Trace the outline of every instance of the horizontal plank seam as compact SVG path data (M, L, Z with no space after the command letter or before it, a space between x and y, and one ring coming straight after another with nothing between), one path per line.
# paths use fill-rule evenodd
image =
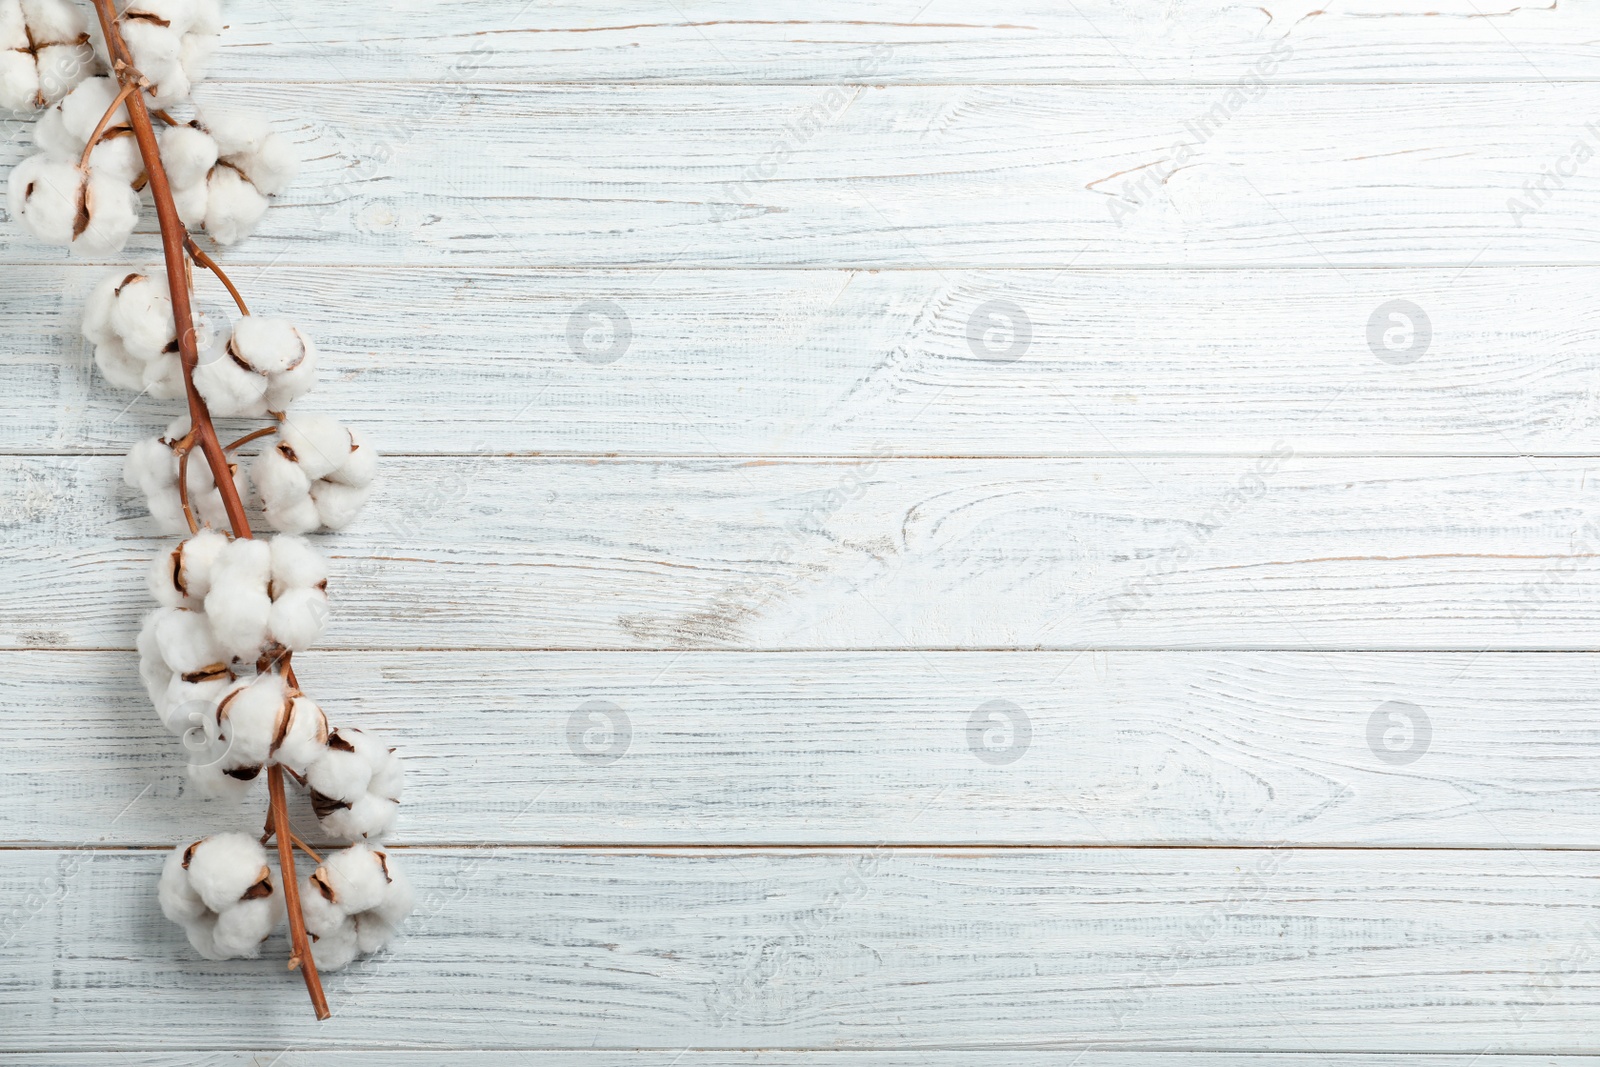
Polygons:
M1273 843L1268 842L1207 844L1191 843L1156 844L1140 843L895 842L739 844L684 842L638 843L535 843L512 841L445 843L440 842L388 843L382 847L394 851L438 852L469 851L623 854L676 853L856 853L867 851L927 853L957 851L979 855L993 852L1166 851L1247 852L1288 851L1298 852L1481 853L1517 852L1600 853L1600 845L1588 846L1575 845L1345 844ZM173 848L172 841L107 845L80 843L0 843L0 852L90 852L101 854L164 852ZM314 847L339 848L341 843L313 839L306 842Z

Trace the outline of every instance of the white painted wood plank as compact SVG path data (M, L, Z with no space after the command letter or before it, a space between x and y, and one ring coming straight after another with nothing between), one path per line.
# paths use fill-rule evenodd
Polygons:
M491 849L400 854L419 887L419 907L393 952L329 979L337 1016L312 1029L298 977L281 971L281 943L268 962L201 963L155 907L156 852L12 852L0 872L0 899L37 903L0 950L0 1045L9 1050L254 1048L303 1039L324 1046L683 1049L1090 1046L1158 1049L1483 1052L1592 1052L1600 1005L1595 963L1600 857L1578 852L1231 850L942 850L599 852Z
M1588 3L1496 4L1457 0L1353 0L1325 6L1306 0L1268 1L1258 6L1226 0L1192 0L1170 5L1121 4L1111 0L988 0L979 6L922 0L765 0L757 9L736 0L675 0L671 3L604 0L483 0L441 8L419 0L391 0L378 20L349 5L277 0L260 6L232 2L215 77L330 81L402 79L421 80L909 82L1237 80L1245 77L1274 46L1283 51L1272 77L1365 81L1500 78L1593 78L1599 53L1600 14Z
M1586 654L1134 653L1069 654L391 653L313 652L299 662L301 683L339 720L382 731L405 754L409 784L398 840L408 843L649 844L1252 844L1600 847L1594 811L1600 795L1600 657ZM0 842L67 846L168 844L258 816L262 795L240 804L194 798L183 787L184 748L153 721L130 653L0 653L0 719L12 724L0 756ZM296 815L315 842L310 812Z
M621 86L617 87L231 84L214 89L214 99L260 109L275 118L308 160L301 177L229 263L424 265L997 267L1283 265L1314 267L1595 263L1600 245L1600 168L1589 162L1599 144L1600 84L1537 82L1470 85L1280 85L1229 112L1229 89L1213 86ZM7 228L0 235L0 254L13 263L61 262L65 256ZM155 251L153 217L117 264ZM1546 192L1527 191L1549 165L1568 175ZM0 171L27 151L14 142L0 148Z
M291 1048L222 1052L179 1050L163 1053L139 1052L0 1053L0 1064L26 1064L30 1067L390 1067L454 1067L470 1055L472 1063L496 1067L677 1067L906 1067L1075 1067L1387 1067L1595 1067L1600 1057L1577 1055L1524 1056L1500 1053L1444 1055L1434 1053L1208 1052L1123 1051L1069 1048L1051 1052L982 1049L897 1051L753 1050L708 1051L695 1050L484 1049L351 1051L315 1048L298 1041Z
M474 457L389 459L387 480L354 530L332 538L334 611L327 648L975 648L1592 649L1600 620L1600 566L1584 459L1328 459L1297 455L1292 441L1277 441L1252 458L1044 460L658 461ZM121 460L109 457L12 457L0 461L0 526L7 528L7 583L0 593L0 647L128 647L147 603L142 581L149 559L168 545L117 478Z
M249 299L261 310L291 312L319 343L326 385L305 404L344 414L404 452L862 455L887 442L903 454L1039 455L1252 452L1279 436L1306 452L1498 454L1600 453L1600 333L1589 307L1600 277L1596 268L1363 271L1003 271L578 271L277 268L248 274ZM176 405L131 397L104 384L77 329L83 298L106 268L74 265L21 269L0 294L0 335L13 339L0 361L9 399L0 452L126 451L131 440L161 431ZM1381 309L1398 298L1420 307L1432 339L1411 364L1396 364L1381 335L1393 326ZM219 317L221 288L201 280L208 304Z

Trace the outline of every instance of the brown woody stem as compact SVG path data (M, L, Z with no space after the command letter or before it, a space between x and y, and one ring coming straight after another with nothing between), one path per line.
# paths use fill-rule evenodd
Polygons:
M323 1020L331 1016L310 949L300 904L298 878L295 870L293 832L289 825L282 766L275 764L267 769L272 821L276 835L280 869L284 885L285 901L290 921L293 950L287 966L301 970L318 1019Z
M245 509L233 482L232 471L204 400L193 383L198 357L185 246L189 239L175 205L161 156L148 103L138 87L140 79L129 48L119 31L113 0L92 0L111 60L112 71L123 87L133 133L140 150L159 223L193 438L205 455L235 538L252 537ZM277 832L279 858L293 948L289 966L300 968L318 1020L331 1016L310 949L299 897L281 766L269 767L270 819Z

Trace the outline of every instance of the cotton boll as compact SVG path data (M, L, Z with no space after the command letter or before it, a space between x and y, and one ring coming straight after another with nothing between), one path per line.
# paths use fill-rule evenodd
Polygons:
M216 35L221 33L223 27L221 6L219 0L195 0L194 10L189 32L196 35Z
M121 339L129 352L146 360L153 359L177 345L177 333L167 276L164 271L148 274L129 274L115 290L108 325Z
M358 434L325 415L287 413L279 429L280 445L258 457L251 472L267 508L268 521L279 531L301 533L322 526L340 530L353 520L367 500L375 471L376 453Z
M221 157L243 156L258 152L272 131L268 121L260 114L245 110L212 106L204 109L199 120L217 142Z
M197 793L203 797L237 801L247 796L260 769L256 768L229 768L223 761L227 754L219 742L214 748L209 747L196 754L196 759L185 766L185 778L195 789Z
M174 850L164 864L157 894L163 912L169 919L183 926L192 945L206 958L219 959L257 956L261 944L285 913L260 841L241 832L215 835Z
M123 19L120 23L120 32L132 55L135 67L152 83L148 93L155 107L167 107L189 97L191 83L180 62L182 41L180 32L152 21L140 19Z
M274 131L264 138L257 149L246 155L235 157L234 161L258 190L267 196L277 195L289 185L298 171L299 163L298 157L290 141Z
M160 136L162 158L169 180L173 186L187 187L202 183L219 158L216 142L206 133L192 124L164 128Z
M270 541L272 557L271 574L272 595L276 598L292 588L317 589L325 587L329 574L329 565L326 557L301 536L279 535Z
M384 851L362 843L328 855L319 867L302 881L300 897L308 931L317 937L312 950L319 967L324 966L324 956L316 953L322 947L329 970L346 965L358 953L376 952L389 942L414 905L414 892Z
M144 391L145 363L129 354L118 340L95 345L94 356L96 365L109 383L119 388L137 392Z
M277 446L265 450L256 457L251 466L251 478L266 507L270 510L291 505L302 499L309 499L311 481L299 465Z
M398 802L369 793L362 796L349 806L335 809L319 820L319 824L326 832L346 840L383 839L391 834L396 824L398 811Z
M384 852L365 843L361 843L328 855L313 876L313 882L320 884L319 894L327 897L350 916L378 907L384 899L390 881Z
M179 462L173 446L188 432L188 418L180 418L169 426L164 437L146 439L135 444L124 464L124 482L143 493L152 516L165 532L187 535L190 531L184 517L177 487ZM191 507L200 523L220 527L227 524L226 509L212 479L209 466L202 454L197 451L191 456L186 468ZM230 464L236 492L243 498L248 491L242 472Z
M350 451L342 465L328 476L328 480L356 488L364 488L371 484L376 475L378 459L377 451L367 441L364 435L352 429L350 433L351 443Z
M180 674L209 673L226 666L224 648L219 642L212 629L213 620L203 613L184 608L168 610L157 623L156 638L163 659L174 672Z
M234 658L251 661L257 658L266 640L271 608L268 586L271 558L270 548L266 542L252 539L233 540L219 553L212 570L212 585L205 599L205 611L221 648Z
M224 417L258 417L267 414L265 399L267 380L225 355L199 363L192 376L196 387L205 400L213 415Z
M30 113L43 105L37 67L33 55L26 51L0 50L0 106L13 113Z
M71 138L72 152L81 152L111 105L120 93L120 87L114 78L102 75L86 79L63 98L52 110L60 114L65 135ZM107 128L130 127L130 117L125 103L118 107L107 122Z
M309 413L290 413L279 427L280 449L287 449L287 453L313 481L324 478L339 469L350 458L352 441L349 431L336 420L324 415Z
M158 556L153 560L148 577L148 587L157 600L170 606L198 607L210 589L212 568L229 541L226 536L213 530L204 529L181 543L172 551Z
M245 316L237 322L226 346L227 353L236 361L266 378L264 398L270 411L282 411L316 384L316 350L310 339L285 319L259 316Z
M319 639L324 633L329 612L326 593L318 589L292 589L273 601L269 627L272 638L292 652L304 651Z
M83 229L75 234L72 248L87 256L106 256L121 250L137 225L139 213L139 197L126 182L115 175L91 167L83 198L83 209L86 219Z
M281 731L286 730L293 698L282 676L267 672L235 683L218 701L217 720L219 739L225 742L229 767L259 767L267 763L273 753Z
M8 188L8 210L12 217L20 220L30 233L45 243L68 246L79 232L80 212L82 225L87 227L87 216L83 209L86 176L74 163L35 154L13 167Z
M293 697L288 723L273 754L273 761L286 767L303 777L307 767L324 753L329 735L329 729L325 713L316 703L302 695Z
M237 170L230 166L218 165L208 177L207 204L203 226L215 241L223 245L232 245L252 233L263 217L268 206L266 197Z
M157 630L161 620L171 608L154 611L145 616L136 641L136 647L140 658L139 663L140 675L152 703L161 714L164 707L165 695L174 675L162 654L157 634Z
M87 22L83 9L69 0L21 0L21 8L34 42L59 42L76 40L86 36Z
M187 186L171 185L171 192L175 209L184 225L192 230L202 228L209 201L208 186L204 180L193 185Z
M314 810L324 830L349 840L380 839L392 830L396 816L401 778L398 757L377 735L350 728L330 731L326 752L308 767L306 777Z
M358 754L349 737L359 731L349 728L330 731L326 752L319 757L307 771L308 784L313 792L313 804L316 805L319 794L331 803L325 806L331 809L352 803L366 792L372 773L372 766Z
M219 40L216 32L192 32L184 35L181 40L178 60L181 69L192 85L204 79L217 50Z
M230 832L210 836L190 845L180 863L187 872L190 887L210 911L219 913L236 904L265 879L270 883L270 872L264 847L256 838L242 832Z
M85 40L65 43L47 45L38 49L35 61L38 73L38 98L46 105L56 103L95 70L95 58L92 50Z
M286 908L280 894L274 892L269 895L255 899L243 901L220 914L212 931L213 943L218 952L225 954L225 958L254 958L259 955L260 946L286 914Z
M314 483L311 493L320 524L330 530L343 530L357 517L370 495L370 487L357 488L326 481Z

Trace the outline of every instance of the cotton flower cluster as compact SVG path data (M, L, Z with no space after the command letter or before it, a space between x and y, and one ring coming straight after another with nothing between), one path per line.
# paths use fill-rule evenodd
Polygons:
M284 915L284 902L266 862L266 852L259 842L244 833L223 833L174 849L164 864L157 894L164 914L183 927L196 951L209 960L259 956L260 946Z
M278 446L261 452L250 467L250 476L261 496L268 522L277 530L292 533L307 533L320 527L341 530L354 519L369 498L376 473L376 453L357 432L328 417L314 414L295 414L280 425Z
M207 353L194 373L195 384L214 416L258 416L285 411L291 402L309 392L316 380L316 349L308 337L286 319L245 315L235 323L221 353Z
M164 434L135 443L124 463L123 476L126 484L142 493L149 511L163 533L189 533L179 490L180 459L178 449L189 433L189 418L184 416L170 423ZM203 456L195 453L185 465L188 500L198 522L211 526L226 526L226 511L209 467ZM237 465L230 464L234 489L242 497L248 493L248 483Z
M8 190L8 209L37 239L99 257L121 249L138 222L146 170L124 103L112 110L120 91L98 22L71 0L0 0L0 108L25 114L45 109L34 129L37 152L13 168ZM159 146L178 212L185 225L204 228L219 244L233 244L253 231L264 216L269 198L281 192L292 179L298 165L292 146L259 116L232 110L208 109L189 122L162 127ZM185 104L215 49L222 22L218 0L132 0L118 15L118 25L146 87L149 106L163 109Z
M120 32L133 56L133 64L151 84L149 91L154 107L168 107L189 97L192 85L203 78L208 64L215 52L222 27L222 18L218 0L132 0L120 13ZM105 41L97 21L90 28L94 49L101 62L110 65Z
M111 384L162 399L176 399L184 396L184 385L168 279L164 271L114 273L107 275L89 295L82 319L82 333L94 346L96 364Z
M95 58L89 43L88 23L84 9L69 0L0 0L0 108L21 113L33 112L57 101L93 71Z
M402 767L394 750L372 733L349 727L331 728L325 711L278 670L283 654L307 649L326 628L328 561L302 537L282 533L268 541L233 537L203 528L151 562L146 585L160 606L147 616L138 639L141 674L164 727L182 737L192 756L185 770L190 782L204 795L241 796L268 766L280 766L309 788L313 809L325 834L362 845L379 842L393 830L403 785ZM356 871L335 865L318 885L319 965L342 966L357 954L383 944L411 905L403 881L372 899ZM197 948L237 953L237 944L204 933L221 920L190 908L200 919L178 918L190 911L167 911L184 924ZM380 857L382 851L353 849L338 856ZM176 886L184 876L170 860L167 874Z
M360 953L373 953L386 945L415 904L410 885L384 850L362 843L328 856L301 884L300 892L307 928L313 939L312 954L319 969L334 970L344 967Z
M271 130L264 119L247 113L212 109L188 124L168 128L160 135L163 161L172 184L175 205L185 225L204 228L219 244L230 245L253 232L267 209L269 198L286 188L299 166L289 141Z
M204 528L152 563L146 584L161 607L147 616L140 634L141 673L159 716L172 733L183 734L196 724L190 718L197 703L214 705L212 738L235 739L242 735L253 739L258 701L268 700L269 710L285 709L284 733L270 719L265 726L270 743L265 750L253 743L232 746L230 753L238 762L224 771L253 768L246 781L275 755L287 736L299 737L304 730L291 729L293 709L277 674L262 674L262 678L277 679L239 703L229 721L228 708L255 679L235 686L239 673L268 668L283 652L307 649L324 631L327 615L327 561L303 539L285 535L272 540L234 539ZM303 775L307 761L287 755L280 761ZM301 718L320 716L320 711L305 709ZM266 695L273 684L276 704ZM325 742L326 722L319 729ZM221 728L231 720L233 730Z

